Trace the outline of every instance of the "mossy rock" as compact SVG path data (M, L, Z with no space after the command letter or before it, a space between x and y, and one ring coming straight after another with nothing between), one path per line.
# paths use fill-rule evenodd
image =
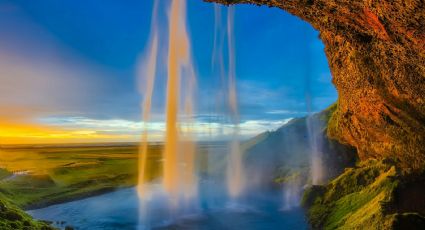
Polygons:
M52 230L56 229L49 225L49 223L41 221L37 221L27 214L22 210L15 206L5 200L0 199L0 229L5 230L21 230L19 229L26 230Z
M326 187L325 186L317 185L313 185L305 190L301 203L302 206L308 208L312 206L312 205L316 203L320 203L320 200L326 191Z
M389 161L380 161L370 160L361 164L357 167L348 169L341 175L325 186L315 186L305 191L303 199L303 204L308 210L308 217L311 224L314 229L391 229L425 229L423 228L412 228L412 226L422 226L424 218L419 213L413 214L406 213L406 210L402 210L397 207L396 198L396 192L401 188L405 178L401 176L395 166Z

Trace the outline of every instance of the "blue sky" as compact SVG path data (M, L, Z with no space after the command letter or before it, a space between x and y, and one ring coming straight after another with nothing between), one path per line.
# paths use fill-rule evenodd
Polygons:
M86 129L99 133L125 134L122 139L133 140L140 129L140 107L141 97L137 88L137 69L145 50L149 36L152 5L153 1L143 0L88 0L39 0L0 0L0 119L19 122L61 127L70 130ZM331 76L318 32L301 20L279 9L249 5L237 5L235 9L235 39L236 73L241 122L246 125L246 137L261 131L275 128L291 117L303 116L309 111L320 111L336 101L337 94L331 83ZM211 59L214 35L214 5L200 0L188 0L188 27L192 43L192 52L198 80L197 113L201 123L210 122L201 118L206 114L214 116L216 112L212 95L217 92L219 85L211 67ZM153 109L154 115L153 122L160 137L164 110L165 77L159 77L156 84ZM162 0L159 17L165 20L157 25L166 30L167 0ZM308 109L306 103L306 94L312 98L312 107ZM108 124L117 124L112 128L105 128ZM164 67L160 72L165 73Z

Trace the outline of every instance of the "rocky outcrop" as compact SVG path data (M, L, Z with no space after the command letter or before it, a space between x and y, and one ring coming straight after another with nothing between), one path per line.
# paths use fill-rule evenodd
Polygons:
M419 173L425 169L425 4L423 0L389 0L377 1L335 0L205 0L227 4L246 3L278 7L309 22L314 28L320 31L320 37L325 45L325 50L333 77L333 81L338 91L339 97L337 110L331 119L328 130L328 135L333 138L357 148L359 156L362 160L373 158L378 159L391 158L405 172Z

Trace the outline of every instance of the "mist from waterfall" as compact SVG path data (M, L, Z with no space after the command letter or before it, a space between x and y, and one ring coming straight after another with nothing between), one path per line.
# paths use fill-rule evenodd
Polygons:
M312 115L309 115L306 120L308 133L308 140L311 150L311 161L310 165L311 177L311 181L312 185L322 185L325 181L324 168L323 161L322 144L320 136L320 132L321 132L320 128L321 126L318 119L313 119Z
M283 205L282 210L287 211L300 206L301 198L300 196L302 192L302 186L300 178L299 178L292 180L284 184L283 191Z
M227 7L227 10L224 15L220 6L215 5L215 18L215 28L212 61L212 66L220 81L221 91L219 94L218 101L228 106L217 112L222 114L223 117L227 118L226 122L230 122L232 125L232 129L228 147L226 174L227 193L231 199L236 199L242 195L245 187L245 175L243 163L243 157L239 135L239 125L240 121L239 114L237 94L235 63L234 36L234 7L232 6ZM220 104L216 107L220 108Z
M230 112L229 113L233 126L229 157L227 163L227 184L228 192L231 198L235 199L242 195L245 184L245 177L243 165L243 158L239 138L239 115L237 98L236 79L235 62L234 39L234 33L233 29L234 23L234 9L231 5L227 10L227 28L228 72L228 103Z
M315 119L314 117L312 96L311 93L311 77L310 71L312 62L311 58L308 53L306 56L305 70L306 72L304 77L305 85L305 97L307 113L306 121L307 131L308 144L311 150L310 159L310 169L311 185L320 185L324 183L325 178L322 149L323 145L322 140L320 137L322 131L321 128L323 125L321 119Z
M140 64L138 76L140 85L139 89L144 97L142 105L142 110L143 130L141 138L141 145L139 148L139 159L138 166L139 170L137 191L140 198L142 199L148 197L146 186L146 181L148 150L148 129L147 125L149 121L150 117L154 85L156 73L157 60L158 52L158 33L156 27L156 20L157 16L158 6L157 2L155 2L152 15L151 30L149 45L148 44L149 49L146 56Z

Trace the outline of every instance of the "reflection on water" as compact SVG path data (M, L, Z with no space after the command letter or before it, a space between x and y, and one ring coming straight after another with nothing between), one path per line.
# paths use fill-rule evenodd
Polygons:
M274 229L308 229L303 211L297 208L282 212L281 196L273 193L263 193L244 198L245 202L234 204L226 203L225 195L226 191L211 181L207 182L204 181L205 185L201 191L200 207L190 209L170 219L168 214L167 201L159 195L149 203L151 211L149 217L150 221L149 226L153 229L174 229L227 230ZM55 223L65 221L65 223L57 226L63 228L68 224L78 229L102 230L123 229L145 229L146 223L138 227L138 200L136 188L129 188L98 196L30 211L28 212L36 218L54 221Z

